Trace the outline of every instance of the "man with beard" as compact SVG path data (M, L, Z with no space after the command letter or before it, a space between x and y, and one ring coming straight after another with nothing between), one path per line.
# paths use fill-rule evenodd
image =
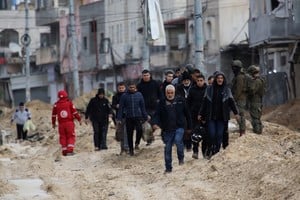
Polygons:
M175 96L175 87L172 85L168 85L165 90L165 99L160 101L156 112L153 119L153 129L162 128L162 138L165 145L164 151L165 165L165 173L169 173L172 172L172 147L174 143L177 148L177 154L179 165L184 165L184 147L183 140L184 130L185 124L189 132L191 128L191 119L189 111L186 102L184 98L179 96Z

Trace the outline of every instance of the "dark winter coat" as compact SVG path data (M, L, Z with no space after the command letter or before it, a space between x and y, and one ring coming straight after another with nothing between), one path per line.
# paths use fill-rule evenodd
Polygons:
M88 104L85 114L85 119L89 119L94 122L100 122L104 124L108 124L108 122L109 114L113 114L112 113L111 107L107 98L99 98L99 96L97 95L93 98L92 98Z
M176 88L176 96L180 96L185 98L186 100L187 98L187 97L192 86L192 83L189 83L191 84L187 87L183 85L185 84L180 83L182 84L179 84Z
M201 107L203 101L204 95L207 87L206 83L203 87L199 87L196 85L195 85L190 89L189 94L187 99L187 103L189 108L192 114L193 113L198 113Z
M172 114L167 111L167 107L166 100L164 99L159 102L158 106L153 118L152 123L153 124L157 124L162 130L163 131L168 131L169 127L166 127L170 124L170 120L175 118L174 129L174 130L178 128L185 128L185 124L187 130L190 130L192 126L191 117L190 113L185 100L183 97L178 96L177 95L173 101L172 100L172 105L175 106L175 111L176 115L175 116L171 115Z
M228 121L230 118L230 111L232 110L235 115L238 114L238 109L236 105L235 101L232 95L230 88L224 85L220 86L219 86L215 84L208 86L205 93L203 103L200 110L199 114L206 120L221 120ZM217 100L220 99L220 101ZM218 97L215 96L217 95Z
M160 89L160 85L154 80L152 79L148 82L146 82L142 80L141 81L137 86L138 91L143 95L145 104L146 110L149 111L155 110L158 102L162 97L162 94Z
M124 93L125 95L125 92L117 92L112 98L112 108L115 109L116 113L116 115L119 109L118 110L117 106L120 102L121 97Z

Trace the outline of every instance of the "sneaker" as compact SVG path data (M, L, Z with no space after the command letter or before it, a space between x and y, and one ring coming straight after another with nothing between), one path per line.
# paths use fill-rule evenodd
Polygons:
M106 146L101 148L103 150L107 150L109 148Z
M184 163L183 159L182 161L181 159L179 162L179 165L183 165Z
M193 153L192 158L197 159L198 159L198 154L197 153Z

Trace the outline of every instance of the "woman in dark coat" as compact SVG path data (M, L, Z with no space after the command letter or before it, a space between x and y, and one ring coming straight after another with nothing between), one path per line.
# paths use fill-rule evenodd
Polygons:
M225 75L221 72L215 72L215 78L213 84L208 86L205 93L203 103L199 112L198 120L205 120L207 124L208 128L208 133L209 137L207 153L206 154L208 159L219 151L222 143L223 137L224 128L228 122L230 118L230 111L232 110L237 120L239 119L238 110L230 89L230 88L226 86L226 80Z

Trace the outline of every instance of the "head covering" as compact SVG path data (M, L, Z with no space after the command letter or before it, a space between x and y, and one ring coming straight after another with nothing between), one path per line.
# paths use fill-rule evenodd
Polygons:
M259 73L260 70L258 66L252 65L248 68L247 72L252 75L256 73Z
M193 73L194 69L194 65L192 64L187 64L185 67L186 69L190 74Z
M60 90L58 93L58 98L67 98L68 96L67 92L63 90Z
M104 88L99 88L97 94L97 95L104 94L105 94L105 92Z
M243 65L241 61L239 60L233 60L231 64L232 68L233 67L243 68Z
M181 81L182 80L190 79L190 76L188 72L184 71L182 75Z
M216 85L217 85L217 77L221 75L222 77L223 75L224 80L222 86L226 85L226 78L224 73L220 71L217 71L213 73L214 77L214 81L213 84Z
M216 71L215 73L214 71L214 77L216 78L220 75L222 75L225 79L225 74L224 73L220 71Z
M20 102L19 105L20 106L24 106L24 102Z

